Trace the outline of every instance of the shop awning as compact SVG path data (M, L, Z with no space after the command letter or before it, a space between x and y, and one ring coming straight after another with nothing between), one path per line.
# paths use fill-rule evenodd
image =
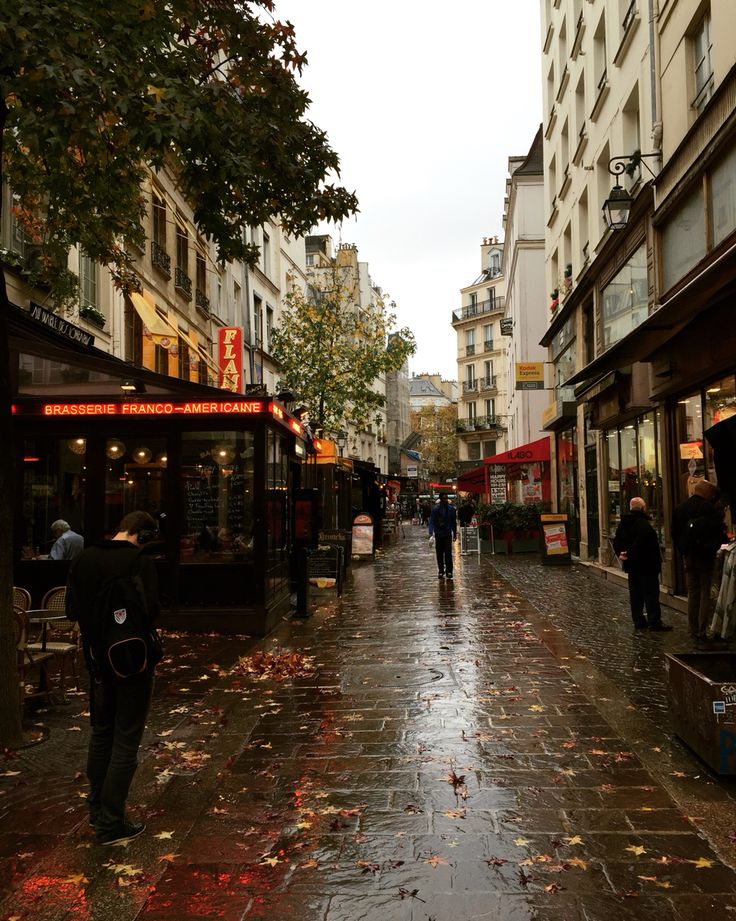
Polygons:
M166 348L178 343L178 331L162 316L156 311L155 300L149 292L144 291L142 295L134 291L130 295L131 303L141 319L145 328L151 336L156 344Z
M196 338L196 333L186 332L179 328L178 333L179 337L184 340L184 341L192 352L195 357L199 358L199 347Z
M485 465L496 464L512 464L523 463L531 461L550 461L550 441L549 436L536 441L517 447L488 458L483 459Z
M486 491L486 470L485 465L462 473L457 480L457 490L462 491L478 493L482 493Z

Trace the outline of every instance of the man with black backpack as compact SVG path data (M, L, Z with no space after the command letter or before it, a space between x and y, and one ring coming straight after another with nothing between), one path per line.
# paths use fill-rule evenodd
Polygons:
M145 829L145 823L129 821L125 815L126 800L137 765L137 756L152 696L154 668L161 655L160 642L153 626L159 610L157 578L152 559L141 555L141 545L156 534L156 522L147 512L134 511L124 517L115 536L85 550L72 566L68 578L66 598L66 615L79 623L85 659L90 675L90 718L92 731L87 760L89 823L95 828L97 843L109 845L140 835Z
M701 478L694 485L693 494L676 508L673 515L672 532L673 542L684 558L687 592L689 629L696 646L708 641L707 630L712 615L711 588L715 558L720 547L726 539L722 510L716 505L719 495L718 487L706 480Z

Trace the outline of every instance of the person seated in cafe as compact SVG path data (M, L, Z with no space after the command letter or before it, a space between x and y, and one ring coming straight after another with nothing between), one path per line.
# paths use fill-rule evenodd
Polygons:
M72 530L68 522L64 520L60 519L52 523L51 528L52 535L55 539L49 553L49 558L55 560L74 560L81 554L84 548L84 538Z

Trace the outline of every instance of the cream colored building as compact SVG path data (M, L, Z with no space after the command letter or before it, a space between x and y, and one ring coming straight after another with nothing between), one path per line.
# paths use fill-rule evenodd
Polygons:
M506 405L500 410L507 427L507 444L511 449L543 438L542 415L549 401L549 391L542 389L517 389L515 369L518 364L541 363L544 374L547 351L539 344L547 326L544 270L544 186L542 133L541 126L526 156L509 158L509 176L507 180L503 224L505 237L502 270L506 283L506 298L501 341L505 346ZM547 384L548 375L544 375L543 384Z
M664 558L663 583L674 594L684 593L682 565L672 546L669 525L673 508L683 500L697 477L716 479L733 498L736 486L727 482L733 459L719 468L708 430L736 414L736 353L730 333L736 277L736 28L731 0L633 0L621 3L544 0L545 156L548 231L547 280L558 296L544 342L549 348L564 402L576 406L570 428L556 430L556 500L561 510L578 516L581 556L612 563L610 539L632 495L643 495L660 535ZM623 217L609 230L600 213L606 199Z
M502 273L504 245L495 238L485 238L480 248L481 271L473 283L461 289L461 307L452 313L452 323L457 338L458 418L457 422L459 470L471 468L478 465L483 458L495 455L508 447L505 422L500 416L506 404L507 383L504 371L503 342L499 325L505 311L505 279Z

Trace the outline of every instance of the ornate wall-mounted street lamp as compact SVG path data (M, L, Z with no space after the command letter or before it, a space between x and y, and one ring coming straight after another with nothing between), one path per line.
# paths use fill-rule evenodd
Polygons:
M620 230L627 226L634 198L617 182L610 192L602 207L605 223L611 230ZM609 160L608 170L611 175L620 176L624 173L631 177L642 164L652 177L656 179L656 175L643 159L660 159L660 153L642 154L640 150L635 150L633 154L613 157Z
M347 443L347 432L342 429L340 429L337 434L336 439L336 443L338 447L339 451L339 456L342 457L343 455L343 451Z

